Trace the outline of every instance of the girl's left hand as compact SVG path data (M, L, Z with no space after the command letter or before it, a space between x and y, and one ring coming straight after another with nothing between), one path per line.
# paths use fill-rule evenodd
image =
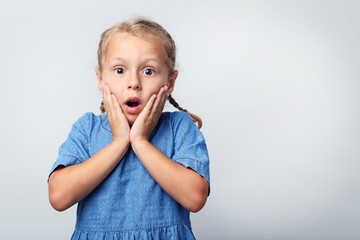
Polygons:
M144 140L148 141L151 132L155 127L162 112L168 95L168 87L164 85L160 90L158 94L153 94L148 101L146 105L135 121L130 131L130 142L133 143L139 140Z

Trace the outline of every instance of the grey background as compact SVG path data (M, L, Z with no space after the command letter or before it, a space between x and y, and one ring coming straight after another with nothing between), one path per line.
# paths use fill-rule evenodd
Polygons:
M96 65L96 51L100 34L108 27L131 16L146 16L162 24L172 35L178 45L178 67L180 74L176 84L174 96L182 106L201 116L204 122L203 131L206 138L211 158L211 194L205 207L201 212L192 215L194 233L200 239L360 239L360 192L359 188L360 146L360 94L360 48L360 1L166 1L96 1L82 0L76 1L17 0L0 2L0 87L1 91L0 164L0 239L68 239L73 231L75 219L75 207L59 214L49 206L47 195L47 176L52 164L56 159L59 145L65 140L73 122L88 110L97 113L101 97L97 90L94 69Z

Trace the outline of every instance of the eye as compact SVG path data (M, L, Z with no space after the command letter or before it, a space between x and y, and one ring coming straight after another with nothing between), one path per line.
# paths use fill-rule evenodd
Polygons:
M114 70L116 74L121 74L125 73L125 70L123 68L119 67L115 68Z
M155 71L154 70L150 68L147 68L142 72L146 75L151 76L155 74Z

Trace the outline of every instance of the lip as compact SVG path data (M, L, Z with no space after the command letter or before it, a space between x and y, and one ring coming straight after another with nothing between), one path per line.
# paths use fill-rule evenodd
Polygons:
M139 112L141 104L141 102L139 98L137 97L130 97L126 100L125 104L125 108L127 113L131 114L135 114ZM130 102L138 102L138 105L133 107L129 106L128 103Z

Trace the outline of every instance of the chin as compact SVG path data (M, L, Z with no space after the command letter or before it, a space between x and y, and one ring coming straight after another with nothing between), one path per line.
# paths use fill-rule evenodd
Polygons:
M134 117L130 117L132 116L128 117L127 118L128 122L131 127L134 123L137 117L138 116Z

